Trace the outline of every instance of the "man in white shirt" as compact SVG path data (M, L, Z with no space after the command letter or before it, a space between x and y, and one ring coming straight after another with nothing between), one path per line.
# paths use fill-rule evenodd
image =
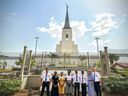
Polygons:
M79 93L80 93L80 75L79 75L77 70L75 70L75 73L73 77L74 89L75 90L75 96L79 96ZM78 91L76 92L76 91ZM77 94L76 94L77 93Z
M49 96L49 89L51 81L51 76L48 72L48 67L47 69L46 67L45 72L42 72L41 79L42 83L42 87L41 94L40 96L43 96L44 90L46 86L47 93L47 96Z
M94 88L97 96L102 96L101 91L100 85L101 81L100 82L101 77L99 72L96 71L96 67L93 67L93 72L94 84Z
M82 94L82 96L86 96L87 94L86 88L87 82L87 73L84 73L84 71L81 71L81 76L80 74L81 82L80 80L81 84Z

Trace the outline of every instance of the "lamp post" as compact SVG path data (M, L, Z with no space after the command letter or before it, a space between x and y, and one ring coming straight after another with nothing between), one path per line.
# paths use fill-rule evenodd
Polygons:
M98 43L99 38L97 37L98 38L94 38L96 39L97 49L98 58L100 61L99 50L99 41Z
M36 54L37 48L37 44L39 37L35 37L36 41L35 48L35 57L36 59Z
M90 65L89 62L90 64L89 57L89 52L87 52L87 57L88 63L88 67L89 69Z
M42 71L43 63L44 55L42 51L41 62L41 69Z

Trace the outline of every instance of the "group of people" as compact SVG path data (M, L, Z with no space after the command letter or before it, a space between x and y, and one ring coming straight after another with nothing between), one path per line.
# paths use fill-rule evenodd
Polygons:
M80 96L80 86L81 88L82 96L87 96L88 93L88 96L101 96L100 84L101 84L100 80L101 76L100 76L99 72L96 71L96 67L92 67L94 68L90 68L86 74L86 72L82 70L80 75L79 73L78 75L78 71L76 70L75 69L75 74L72 75L71 72L71 70L68 70L67 75L64 76L63 72L60 73L60 77L57 72L58 71L55 71L53 76L48 72L48 68L45 69L45 72L42 73L41 78L42 84L41 95L39 96L43 96L44 90L46 86L47 94L47 96L64 96L66 93L66 96ZM50 90L50 85L52 85L51 91L51 95L49 90L49 88Z

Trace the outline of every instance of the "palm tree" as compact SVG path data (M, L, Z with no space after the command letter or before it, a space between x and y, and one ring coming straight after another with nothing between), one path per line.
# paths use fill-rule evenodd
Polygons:
M20 66L24 63L23 62L21 55L16 62L15 60L15 64L19 66Z
M0 62L0 69L2 66L2 62Z
M0 69L2 66L5 70L6 65L7 67L7 61L6 63L5 58L8 58L8 56L4 55L0 55L0 59L3 59L4 60L3 64L1 61L0 64Z
M87 57L83 55L80 55L79 58L81 62L81 67L83 62L86 58L87 60Z
M115 61L119 60L119 56L118 56L115 54L109 54L110 65L112 65Z
M31 61L31 65L30 63L31 67L36 65L36 61L35 61L34 57L32 57Z
M23 61L23 60L21 56L19 58L15 63L17 65L21 67L22 69ZM35 62L35 58L33 56L31 60L30 68L30 70L33 65L34 67L36 63Z
M5 62L4 60L3 66L4 70L6 68L7 64L6 60Z
M50 52L49 58L50 56L51 60L51 65L55 65L53 63L53 59L56 58L58 58L58 55L55 53Z
M5 60L4 62L0 62L0 68L4 68L5 69L7 65L7 62Z

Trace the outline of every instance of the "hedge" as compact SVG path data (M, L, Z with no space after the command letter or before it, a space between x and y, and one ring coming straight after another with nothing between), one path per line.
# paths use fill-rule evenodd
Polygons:
M19 91L21 83L21 81L19 80L0 80L0 95L3 96L10 96L16 92Z
M110 77L109 79L105 81L105 87L106 89L110 89L109 92L111 94L118 96L128 96L128 78L116 78L112 77L114 78Z

